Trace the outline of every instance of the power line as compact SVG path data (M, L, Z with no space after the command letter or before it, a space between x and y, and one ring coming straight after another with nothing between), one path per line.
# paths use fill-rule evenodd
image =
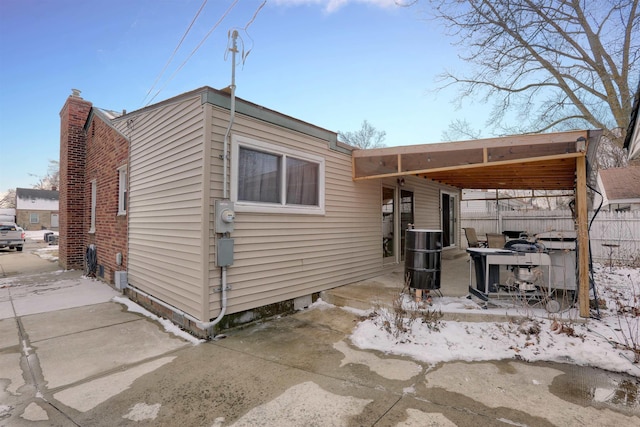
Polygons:
M231 11L237 4L239 0L234 0L234 1L225 12L221 17L213 26L210 30L196 47L189 55L184 61L174 72L165 83L163 87L158 90L145 106L149 105L155 98L168 84L176 75L186 64L199 48L203 45L206 40L210 35L220 24L228 15Z
M172 61L194 24L200 14L204 8L208 0L204 0L202 4L183 35L170 57L161 71L154 82L152 86L146 94L142 102L143 105L144 102L153 90L164 73L169 65Z
M253 44L253 40L249 34L248 31L249 26L254 22L258 14L266 4L268 0L264 0L262 4L257 8L252 17L247 23L243 29L244 32L251 41L251 47L245 52L244 48L245 44L241 36L240 38L242 45L242 52L241 56L243 65L252 48Z

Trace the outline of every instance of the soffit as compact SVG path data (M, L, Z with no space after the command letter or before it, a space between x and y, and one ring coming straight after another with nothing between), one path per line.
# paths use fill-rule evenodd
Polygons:
M550 134L526 135L479 140L366 150L356 150L353 154L353 178L357 180L410 175L426 178L459 188L490 189L531 189L564 190L575 188L576 159L585 156L588 131L574 131Z

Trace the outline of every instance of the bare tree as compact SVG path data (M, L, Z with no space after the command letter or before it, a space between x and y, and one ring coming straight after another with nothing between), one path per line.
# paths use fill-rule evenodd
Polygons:
M449 123L447 130L443 131L441 137L443 141L452 141L471 140L480 138L481 134L481 130L473 129L469 123L466 119L456 119Z
M385 146L384 141L386 135L386 131L379 131L365 120L364 120L360 130L353 132L346 132L344 133L340 131L338 133L339 138L344 142L356 147L363 149L372 148L380 148Z
M604 137L600 141L596 158L597 165L596 165L596 170L612 168L624 167L628 166L629 162L627 156L628 154L626 150L618 145L613 141L609 140L609 138Z
M6 193L2 194L0 194L0 208L7 208L7 209L11 208L15 209L16 207L16 190L14 189L9 189Z
M603 129L604 135L617 146L622 146L630 118L633 99L633 90L639 77L640 35L640 21L639 0L545 0L430 0L436 18L445 24L449 34L457 40L455 44L462 47L460 56L474 66L468 76L446 71L442 76L443 86L456 85L461 89L458 101L472 96L495 103L491 112L489 125L506 133L539 132L589 127ZM520 125L507 128L501 123L507 118ZM514 114L518 117L505 117Z
M34 174L28 174L31 176L38 178L38 183L32 187L36 189L53 190L54 189L59 190L59 161L55 160L49 160L49 164L47 174L43 176L39 176Z

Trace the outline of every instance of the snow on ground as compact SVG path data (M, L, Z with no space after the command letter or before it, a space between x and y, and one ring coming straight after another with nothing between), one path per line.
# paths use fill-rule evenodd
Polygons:
M194 345L203 342L186 332L182 330L176 325L166 319L161 318L151 313L127 298L119 297L114 297L113 301L126 305L129 311L138 313L158 322L162 325L166 331L193 343ZM41 258L52 261L57 261L58 257L59 245L51 245L34 250L33 253ZM52 232L49 230L36 230L34 231L25 231L25 235L26 239L36 242L43 242L45 233ZM3 285L7 285L10 283L4 280ZM80 280L91 280L84 277ZM54 235L58 235L58 232L53 232Z
M125 297L114 297L112 301L125 305L130 312L138 313L155 321L161 324L167 332L171 333L188 341L195 345L202 343L204 340L199 339L181 329L175 324L168 320L155 315L129 299Z
M33 241L40 242L44 241L44 234L47 233L53 233L54 235L58 235L58 231L44 230L40 230L28 231L29 230L25 231L25 238Z
M33 253L43 259L55 262L58 261L58 252L59 248L58 245L51 245L46 247L37 249L33 251ZM25 238L33 242L44 242L44 233L53 233L54 235L58 235L58 232L47 230L37 230L33 231L25 231Z
M466 298L433 298L432 305L416 310L416 303L407 295L402 296L401 311L382 308L364 311L347 307L343 308L366 319L356 326L350 338L355 345L363 349L374 349L391 354L404 355L432 364L450 361L481 361L503 359L519 359L527 361L550 361L583 365L640 376L640 363L634 363L634 357L640 358L640 269L595 266L594 271L597 295L604 302L599 313L600 319L581 319L574 307L555 314L547 312L544 307L515 304L511 301L492 301L494 308L487 308L482 302ZM167 331L197 344L202 342L167 320L154 315L126 298L114 297L113 301L126 305L130 311L137 312L161 323ZM446 321L437 318L437 312L486 314L514 316L511 322L482 322ZM50 246L34 251L37 255L47 259L56 259L58 246ZM46 230L25 232L30 240L43 241ZM421 314L414 318L409 317L411 312ZM326 303L319 301L312 308Z
M363 349L374 349L391 354L404 355L431 364L456 360L463 361L481 361L503 359L518 359L528 361L550 361L591 366L611 371L640 375L640 363L634 363L634 357L640 358L640 269L595 266L594 273L598 297L607 304L600 308L600 320L580 318L575 307L555 314L549 313L542 307L534 307L521 303L505 303L503 307L484 309L482 304L466 298L434 298L431 306L417 310L418 316L412 320L411 313L416 313L416 303L407 295L401 296L401 309L377 308L369 312L367 318L358 324L351 335L351 342ZM439 312L513 315L511 322L478 322L444 321L437 317Z
M33 253L43 259L55 262L58 261L59 246L57 245L50 246L34 250Z

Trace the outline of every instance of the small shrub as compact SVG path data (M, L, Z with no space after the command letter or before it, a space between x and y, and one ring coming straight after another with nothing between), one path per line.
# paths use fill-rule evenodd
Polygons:
M629 282L630 295L626 297L619 292L614 295L614 301L616 308L617 321L619 329L622 335L622 342L615 342L620 347L634 353L634 363L640 363L640 334L638 318L640 317L640 286L632 281L630 276L628 276Z
M421 312L421 316L420 316L422 323L426 325L428 329L437 332L439 332L442 326L441 320L443 316L442 310L430 310L428 309Z

